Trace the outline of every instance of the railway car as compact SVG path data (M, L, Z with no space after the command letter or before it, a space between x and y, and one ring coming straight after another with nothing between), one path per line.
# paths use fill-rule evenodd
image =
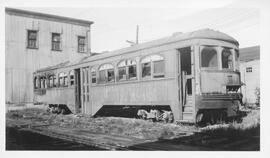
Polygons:
M146 110L155 109L172 111L175 122L176 121L196 123L205 119L216 120L223 118L237 115L238 108L242 99L239 66L239 45L238 41L226 34L221 32L209 29L204 29L186 33L175 33L168 37L144 43L138 44L118 50L89 56L84 58L79 61L68 62L38 70L33 73L35 101L52 105L67 106L70 111L74 113L82 113L94 116L105 107L112 107L108 112L113 112L113 108L119 107L123 110L130 108L145 108Z

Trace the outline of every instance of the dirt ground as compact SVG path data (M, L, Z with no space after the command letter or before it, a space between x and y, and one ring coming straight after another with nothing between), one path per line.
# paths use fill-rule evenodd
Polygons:
M248 115L242 119L240 123L234 122L227 124L208 126L201 128L194 125L181 125L174 123L168 123L154 122L143 120L129 118L109 117L105 117L93 118L86 115L76 115L72 114L68 115L62 115L52 114L46 111L46 106L40 105L33 107L14 109L9 109L6 114L6 126L11 127L16 127L26 129L38 133L50 136L77 141L82 143L91 144L111 150L113 149L144 150L229 150L259 150L259 131L260 125L259 114L259 110L249 110Z

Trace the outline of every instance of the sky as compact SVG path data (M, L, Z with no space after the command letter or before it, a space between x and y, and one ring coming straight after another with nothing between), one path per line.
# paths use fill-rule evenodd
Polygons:
M176 32L181 32L183 33L205 28L208 28L224 32L238 40L240 44L240 48L259 45L260 17L260 10L255 8L239 7L233 0L220 3L212 3L214 6L209 7L202 5L202 7L194 6L188 4L184 7L171 4L167 6L161 7L163 5L149 5L147 4L135 6L127 6L126 3L120 3L117 5L107 5L103 4L99 5L79 7L30 7L19 7L17 8L46 13L53 14L75 18L95 21L91 28L92 38L91 46L93 52L101 52L114 50L130 46L130 44L126 42L126 40L135 41L136 35L136 25L139 25L139 43L145 42L171 35Z

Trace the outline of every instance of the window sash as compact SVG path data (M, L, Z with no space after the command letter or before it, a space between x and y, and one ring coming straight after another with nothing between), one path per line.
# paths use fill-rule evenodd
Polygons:
M119 80L126 80L127 79L126 68L127 67L120 67L118 68Z
M27 47L30 48L37 48L37 31L32 30L28 30L27 35L28 33L27 38Z
M86 52L86 47L85 49L86 44L85 37L83 37L79 36L78 39L78 52Z
M201 67L206 68L218 68L218 54L217 50L213 47L204 47L201 52Z
M115 69L108 69L107 72L107 81L110 82L114 82L115 81L114 70Z
M149 63L142 63L142 78L149 77L151 77L151 62L147 62Z
M59 33L52 33L52 50L61 50L61 37Z
M137 76L137 72L136 65L131 65L133 66L128 66L128 78L131 79L135 79Z
M222 51L221 55L222 61L222 68L225 69L233 69L233 55L230 49L224 48Z

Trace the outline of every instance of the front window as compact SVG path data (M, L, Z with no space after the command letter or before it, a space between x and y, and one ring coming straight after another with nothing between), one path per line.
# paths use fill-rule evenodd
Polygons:
M61 49L61 40L60 33L52 33L52 50L60 51Z
M35 30L28 30L27 35L27 48L34 49L38 48L37 43L37 31Z
M240 67L239 69L239 52L236 48L235 51L235 69L239 71Z
M201 52L201 67L208 68L218 68L218 63L217 52L215 48L213 47L204 47Z
M225 69L233 69L233 58L231 50L227 48L224 48L222 51L222 68Z

